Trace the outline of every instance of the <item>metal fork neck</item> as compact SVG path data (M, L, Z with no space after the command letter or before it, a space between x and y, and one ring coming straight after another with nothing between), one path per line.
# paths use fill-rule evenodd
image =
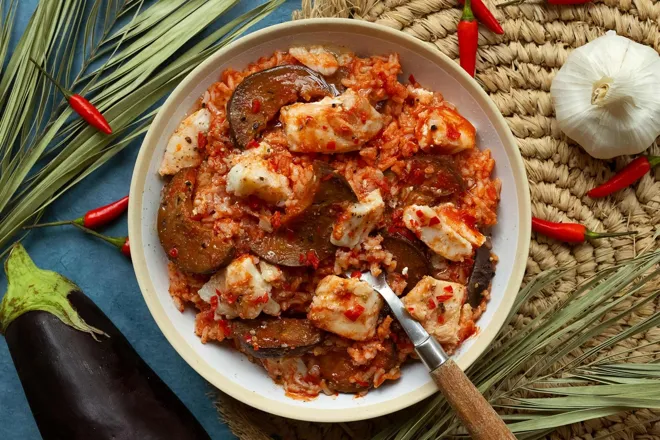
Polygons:
M430 371L435 370L447 361L449 357L444 351L441 346L434 337L430 336L425 340L416 346L415 349L419 357Z

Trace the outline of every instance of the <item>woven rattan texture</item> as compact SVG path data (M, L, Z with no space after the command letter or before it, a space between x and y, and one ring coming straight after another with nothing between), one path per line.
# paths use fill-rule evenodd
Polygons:
M611 30L660 51L660 2L649 0L608 0L587 5L558 7L540 3L530 3L498 10L491 0L485 0L503 25L504 35L496 35L481 27L476 79L500 109L518 142L530 183L533 215L550 220L579 222L596 231L622 231L630 228L640 232L638 238L609 239L571 246L533 235L527 266L527 279L543 270L559 266L579 266L572 277L564 280L544 297L533 300L524 306L516 322L522 322L540 312L547 304L570 291L582 280L616 261L631 257L645 248L657 246L652 237L654 229L660 224L660 171L646 176L635 186L604 200L592 200L586 196L586 191L607 178L631 159L623 157L607 162L594 159L560 133L555 119L549 91L552 79L572 50ZM302 9L294 14L294 19L314 17L349 17L371 21L400 30L427 42L454 60L458 57L456 26L460 15L455 0L318 0L314 2L303 0ZM219 395L218 409L233 431L241 440L282 439L316 440L367 439L385 419L345 424L315 424L288 420L255 410L224 395ZM551 436L556 439L660 439L660 412L640 410L563 428ZM617 350L630 349L660 339L660 329L656 328L618 345ZM660 304L655 302L631 317L647 316L660 309ZM647 152L658 155L660 150L657 142ZM640 351L656 351L658 347L648 346Z

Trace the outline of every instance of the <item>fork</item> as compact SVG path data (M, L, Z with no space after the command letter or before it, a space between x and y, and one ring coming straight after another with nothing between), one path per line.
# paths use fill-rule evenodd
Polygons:
M384 272L377 277L369 271L361 273L360 280L366 282L383 297L414 345L415 350L419 357L428 369L432 378L474 440L501 440L516 439L504 422L466 375L446 353L436 339L427 332L420 323L411 317L402 302L389 286Z

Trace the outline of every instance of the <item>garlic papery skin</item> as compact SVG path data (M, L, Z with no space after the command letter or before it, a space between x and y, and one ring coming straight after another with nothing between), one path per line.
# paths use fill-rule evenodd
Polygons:
M617 156L637 154L649 147L660 134L660 57L655 50L609 31L604 35L573 51L553 80L551 90L558 125L567 136L581 145L589 155L600 159L609 159Z

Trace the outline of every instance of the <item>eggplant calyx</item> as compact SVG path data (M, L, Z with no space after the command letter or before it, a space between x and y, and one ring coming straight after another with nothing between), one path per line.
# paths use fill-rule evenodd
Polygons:
M5 270L7 281L7 290L0 304L0 334L4 334L11 323L20 316L31 311L42 311L53 314L65 324L77 330L88 333L97 340L97 335L108 336L105 332L88 324L81 318L68 299L68 295L75 291L80 291L78 286L63 276L55 272L41 269L37 267L22 245L15 244L5 262Z

